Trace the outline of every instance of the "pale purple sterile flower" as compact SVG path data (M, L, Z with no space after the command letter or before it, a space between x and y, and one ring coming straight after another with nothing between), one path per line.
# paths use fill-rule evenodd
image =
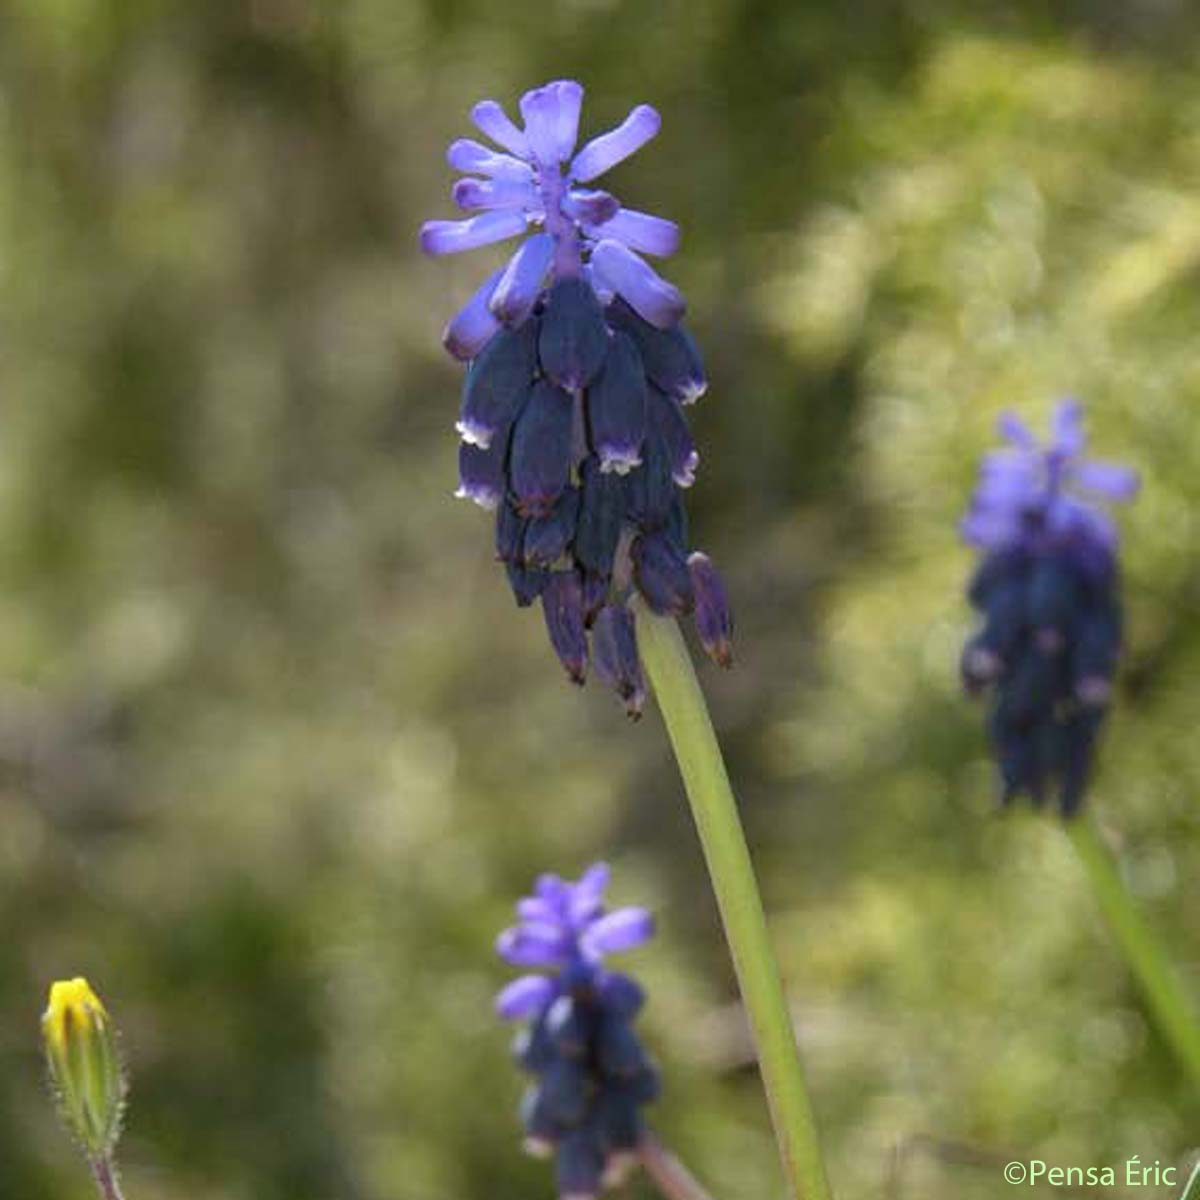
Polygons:
M979 483L960 529L966 540L983 551L1021 549L1033 552L1054 547L1071 555L1084 569L1105 570L1111 565L1117 542L1116 527L1101 504L1132 499L1139 489L1138 473L1125 466L1083 458L1082 406L1072 399L1058 403L1053 418L1051 439L1044 447L1014 414L1004 414L999 423L999 432L1011 445L988 454L981 465Z
M529 313L549 280L583 275L605 305L618 294L646 321L659 328L673 328L686 309L682 294L653 270L640 255L669 256L679 247L679 226L668 220L621 206L613 195L590 187L594 180L644 146L660 129L660 116L650 105L637 105L619 127L591 140L575 153L583 89L576 81L560 80L526 92L519 102L524 128L519 130L496 101L484 100L472 109L472 122L501 149L495 150L469 138L452 142L447 155L450 166L469 175L455 184L451 195L460 208L478 214L461 221L430 220L421 230L421 245L428 254L439 255L454 253L529 234L505 267L491 275L447 327L444 342L455 357L473 359L502 324L514 326Z
M641 907L626 907L606 912L602 898L610 876L609 866L596 862L574 884L550 873L538 878L533 895L522 899L517 906L518 923L500 933L496 945L497 953L515 967L538 967L554 971L555 975L524 975L505 987L496 997L496 1011L504 1018L518 1020L542 1008L561 991L590 980L603 988L605 975L600 966L605 955L636 948L654 934L653 916Z

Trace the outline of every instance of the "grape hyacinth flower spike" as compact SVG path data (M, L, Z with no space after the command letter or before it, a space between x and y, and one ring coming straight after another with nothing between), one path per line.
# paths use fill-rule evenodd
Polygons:
M1078 811L1088 782L1096 740L1108 703L1121 640L1121 617L1116 528L1102 503L1133 499L1139 479L1130 468L1083 458L1082 406L1068 399L1056 407L1051 441L1044 447L1015 415L1003 415L998 428L1010 445L985 456L979 483L960 532L983 556L969 589L970 602L983 616L983 626L965 645L962 662L963 685L973 694L993 688L989 729L1001 776L1003 801L1007 804L1025 792L1039 806L1053 787L1064 818Z
M501 1017L529 1021L513 1043L516 1063L533 1077L520 1108L529 1152L555 1158L559 1196L593 1197L605 1186L618 1181L637 1156L643 1136L642 1107L657 1096L659 1080L631 1025L645 998L642 990L630 977L604 968L604 955L635 948L653 935L653 919L648 911L634 907L605 911L602 898L611 872L604 863L596 863L574 884L551 874L539 877L533 894L517 904L518 923L499 935L496 951L510 964L552 972L522 975L499 992L494 1006Z
M583 683L590 659L600 679L619 693L632 717L639 716L646 696L629 599L639 593L653 612L678 616L695 612L699 639L715 662L731 663L731 619L724 589L708 557L689 553L682 490L693 483L699 460L683 412L707 387L698 349L680 323L686 305L680 291L659 276L641 255L669 256L679 245L679 228L669 220L624 207L593 181L655 137L661 118L648 104L635 107L621 125L576 149L583 88L565 79L531 90L520 99L521 130L492 99L475 105L471 120L499 149L465 138L448 147L448 164L466 174L451 190L457 205L476 214L462 221L427 221L419 238L426 253L442 256L517 237L525 238L504 266L491 274L446 328L443 341L450 354L468 364L461 397L458 494L494 511L496 551L520 607L540 599L551 643L573 682Z

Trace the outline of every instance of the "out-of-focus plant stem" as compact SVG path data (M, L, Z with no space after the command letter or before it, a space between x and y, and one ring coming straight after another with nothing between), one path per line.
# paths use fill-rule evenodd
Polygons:
M703 695L687 649L675 621L652 614L643 606L638 611L638 635L642 660L669 735L697 827L758 1054L759 1065L779 1149L792 1195L799 1200L829 1200L830 1192L787 1001L770 941L759 891L732 789Z
M1083 815L1068 826L1069 835L1088 877L1099 904L1162 1035L1195 1081L1200 1084L1200 1027L1195 1009L1159 940L1141 914L1129 892L1113 854L1091 819Z
M639 1157L644 1168L666 1200L713 1200L710 1195L679 1159L652 1134L647 1133L643 1136L639 1149Z
M90 1163L93 1175L100 1193L102 1200L124 1200L111 1155L91 1159Z

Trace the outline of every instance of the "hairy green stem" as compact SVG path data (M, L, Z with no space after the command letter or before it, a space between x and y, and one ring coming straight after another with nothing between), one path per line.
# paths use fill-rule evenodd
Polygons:
M92 1172L101 1196L103 1200L124 1200L117 1176L114 1162L111 1155L90 1159Z
M653 615L643 607L637 615L641 657L665 723L692 809L758 1053L759 1066L783 1164L793 1196L800 1200L828 1200L830 1194L816 1129L783 986L771 945L754 871L724 762L689 654L675 621Z
M1111 851L1093 822L1085 816L1071 822L1068 831L1097 899L1162 1035L1195 1081L1200 1084L1200 1030L1195 1009L1160 942L1142 916L1127 888Z

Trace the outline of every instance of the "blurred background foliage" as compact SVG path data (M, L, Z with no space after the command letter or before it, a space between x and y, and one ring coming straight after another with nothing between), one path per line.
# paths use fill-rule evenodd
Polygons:
M469 104L567 74L586 83L585 132L602 130L642 100L663 111L663 134L611 179L623 199L681 221L686 246L668 273L686 290L713 384L693 416L704 464L691 498L694 536L725 567L739 612L739 669L705 676L762 874L840 1195L999 1198L1008 1153L1069 1165L1183 1161L1197 1149L1200 1105L1148 1021L1060 830L1050 821L995 815L978 711L959 698L956 673L969 559L954 531L997 413L1010 405L1043 427L1054 397L1086 397L1096 451L1140 466L1145 493L1124 522L1130 647L1092 804L1121 847L1131 883L1200 994L1200 571L1195 511L1200 488L1200 14L1183 0L957 3L940 0L694 0L650 5L594 0L500 7L471 0L8 0L0 9L0 895L0 1195L42 1200L85 1195L86 1182L43 1093L35 1021L51 978L86 972L117 1014L135 1081L124 1159L130 1200L372 1200L552 1195L546 1168L520 1156L514 1108L519 1089L489 998L505 978L490 943L536 871L612 859L616 900L654 906L661 937L629 963L653 988L642 1031L667 1071L656 1124L722 1200L780 1194L780 1180L697 846L656 715L630 728L610 694L565 685L535 613L513 611L482 514L454 500L457 369L439 351L439 328L486 269L487 253L431 264L414 252L419 221L450 214L443 146L466 132Z

